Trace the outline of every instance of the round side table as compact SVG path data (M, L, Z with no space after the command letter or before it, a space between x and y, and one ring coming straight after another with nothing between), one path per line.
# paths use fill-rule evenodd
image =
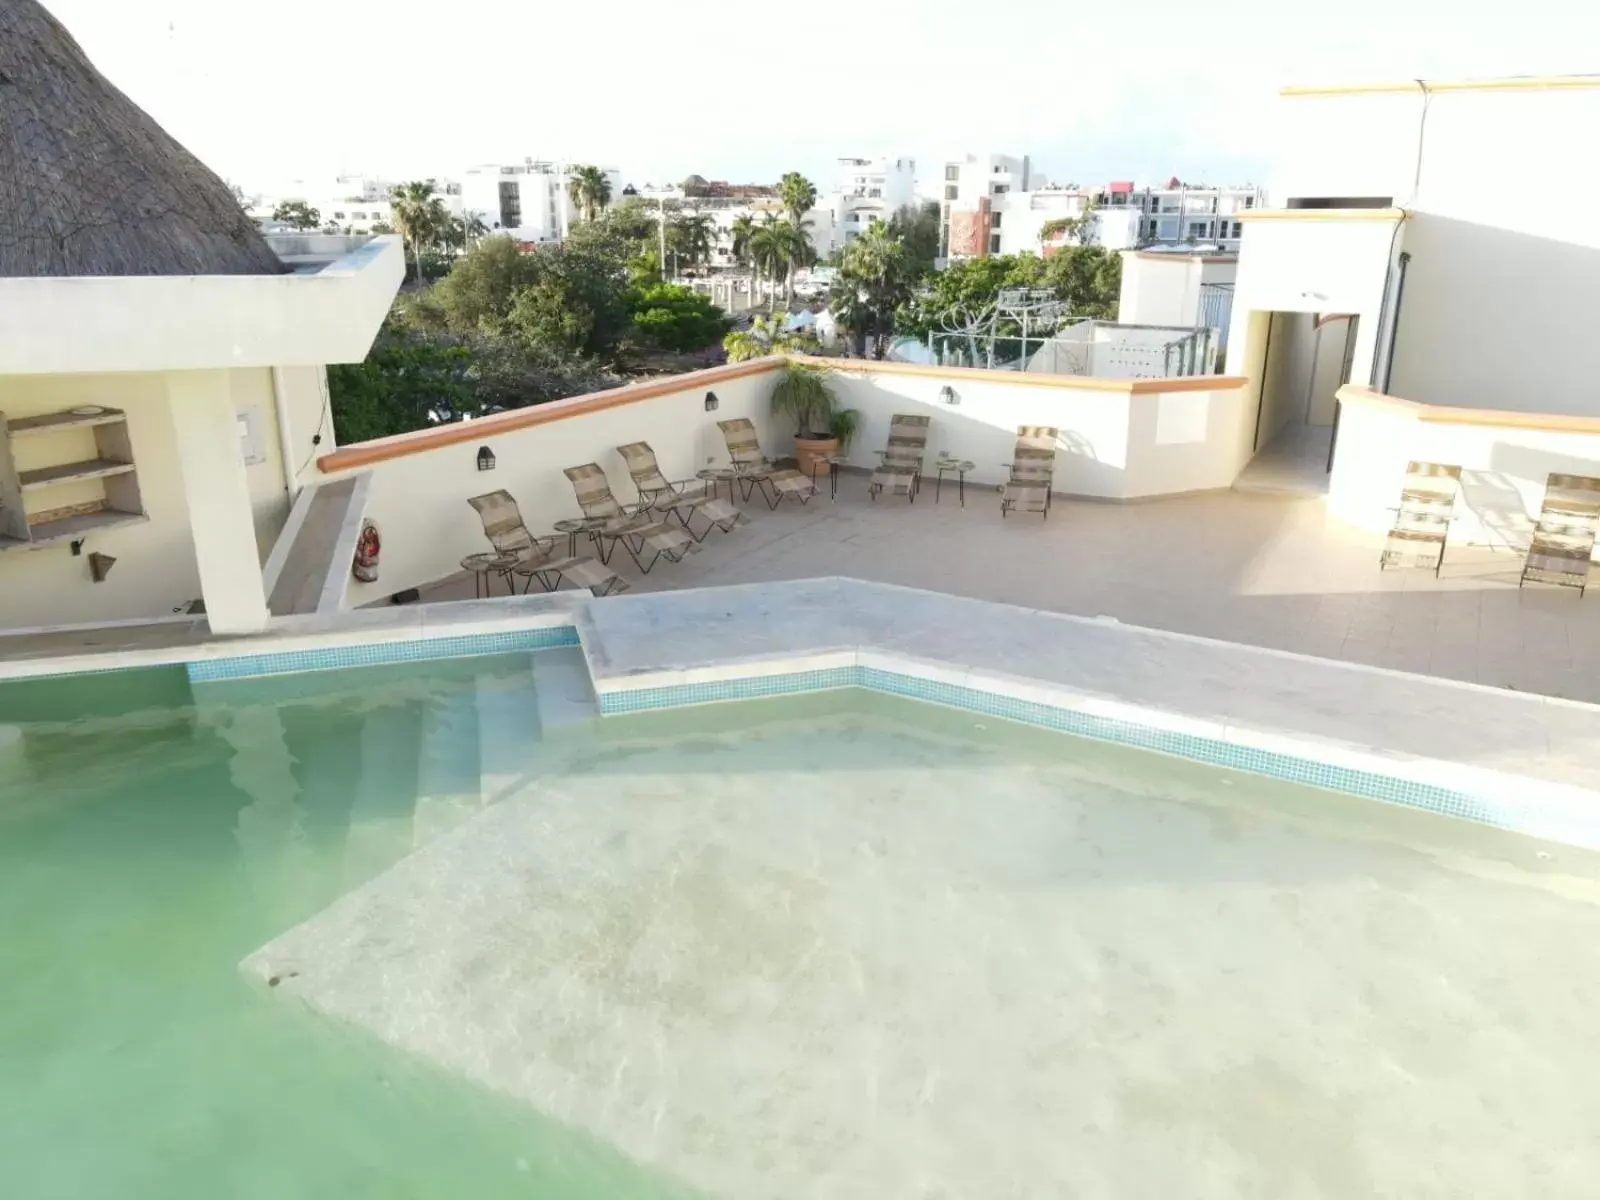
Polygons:
M833 455L822 455L814 457L812 461L811 480L814 490L816 487L817 469L820 464L826 463L830 468L828 475L830 482L830 501L836 501L837 495L837 486L840 468L848 465L849 461L847 456L840 454Z
M555 531L567 535L569 544L568 557L577 557L577 540L580 534L591 535L603 528L609 523L609 519L596 517L584 517L582 518L571 518L555 521L553 527Z
M507 595L515 595L515 587L513 570L520 560L517 556L494 553L478 553L467 556L461 560L461 568L474 574L475 598L488 598L492 596L492 577L498 575L507 583Z
M961 507L964 507L964 479L967 472L975 469L976 465L973 461L948 458L941 458L935 462L936 476L936 492L935 503L938 504L942 488L942 480L945 473L956 473L958 477L958 491Z

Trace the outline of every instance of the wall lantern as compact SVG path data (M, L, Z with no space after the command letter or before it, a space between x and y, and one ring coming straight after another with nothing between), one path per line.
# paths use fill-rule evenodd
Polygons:
M953 406L959 404L959 398L953 388L948 385L946 385L941 388L939 395L943 403Z
M704 405L704 411L709 412L716 411L719 406L719 401L714 392L708 391L705 396Z
M489 447L483 445L477 453L477 467L479 471L485 471L494 470L496 463L496 457Z

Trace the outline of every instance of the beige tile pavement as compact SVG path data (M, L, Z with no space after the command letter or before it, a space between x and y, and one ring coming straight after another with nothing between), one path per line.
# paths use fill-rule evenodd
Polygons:
M948 487L936 506L931 486L914 505L901 498L868 500L864 476L843 477L837 503L824 494L803 508L786 502L774 513L756 499L743 506L752 522L729 535L712 533L701 552L680 564L660 563L644 577L623 557L614 559L637 591L842 575L1081 615L1106 615L1130 623L1372 665L1600 702L1600 593L1582 598L1572 589L1517 588L1521 558L1507 551L1452 550L1439 580L1426 570L1379 571L1380 538L1327 519L1321 497L1228 492L1130 504L1059 501L1048 519L1015 515L1002 519L994 491L969 487L964 510ZM424 590L425 601L471 598L471 578L456 577Z

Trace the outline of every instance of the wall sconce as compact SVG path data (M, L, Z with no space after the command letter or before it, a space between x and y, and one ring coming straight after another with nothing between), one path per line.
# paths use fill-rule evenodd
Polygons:
M477 453L477 467L479 471L485 471L494 470L496 463L496 458L490 447L482 446Z
M945 385L941 389L939 394L941 401L947 405L954 406L959 404L959 398L957 394L951 386Z
M92 581L97 584L103 582L109 574L113 565L117 561L115 557L96 552L89 555L90 572Z
M704 411L709 412L716 411L719 406L719 401L714 392L708 391L705 396L704 405Z

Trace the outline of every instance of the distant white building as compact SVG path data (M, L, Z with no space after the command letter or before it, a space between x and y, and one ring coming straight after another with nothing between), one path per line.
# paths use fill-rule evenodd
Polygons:
M1174 178L1166 186L1137 188L1132 181L1111 182L1093 193L1096 208L1138 212L1138 243L1143 244L1213 244L1223 251L1238 252L1243 228L1243 214L1265 206L1265 192L1259 187L1251 184L1224 187L1190 186Z
M1138 188L1131 182L1114 182L1097 189L1048 188L1033 178L1027 160L987 154L945 166L942 245L946 256L955 259L1030 252L1048 254L1064 245L1086 243L1115 250L1167 246L1210 247L1214 253L1237 253L1244 214L1263 205L1264 193L1258 186L1190 187L1174 180L1167 186ZM1048 224L1057 220L1081 221L1087 213L1093 214L1085 225L1042 237ZM1014 186L1019 178L1028 186Z
M491 233L506 233L521 243L535 244L558 241L564 238L579 214L566 192L574 165L531 159L515 164L482 164L468 168L460 182L462 211L477 216ZM611 186L613 202L621 198L623 185L620 172L611 166L602 168Z
M264 196L248 211L265 232L281 232L287 228L271 216L281 203L299 201L316 210L320 218L319 230L331 234L367 235L377 230L394 228L391 190L402 182L364 175L337 176L333 181L293 181L275 193ZM462 210L460 183L440 179L434 181L436 192L452 215L459 216Z
M834 190L819 199L818 211L807 215L815 224L809 232L819 255L826 257L858 237L876 221L888 221L899 209L917 204L915 160L909 157L841 157L838 161Z

